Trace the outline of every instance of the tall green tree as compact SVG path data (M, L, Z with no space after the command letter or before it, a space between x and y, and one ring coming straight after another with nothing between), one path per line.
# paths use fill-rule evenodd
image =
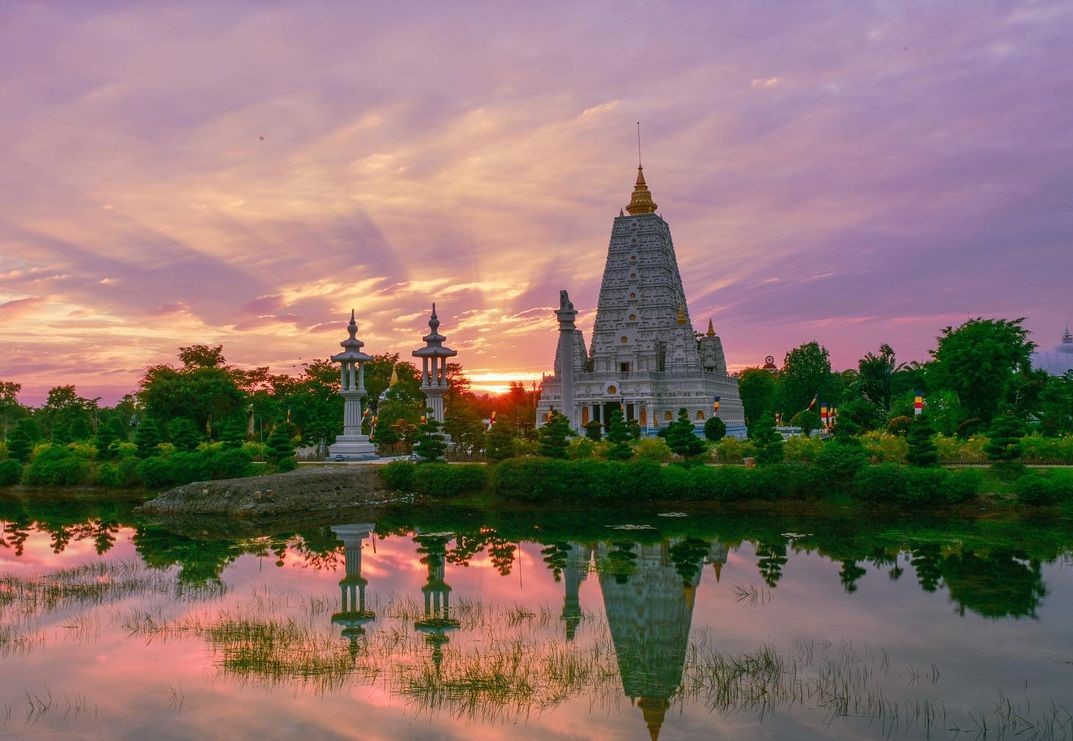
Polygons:
M516 430L508 421L495 421L486 434L485 443L485 455L490 460L496 462L512 457L515 449Z
M905 366L898 366L894 351L888 344L881 344L878 353L869 352L858 361L858 373L857 384L862 396L885 411L889 411L891 406L895 375Z
M13 382L0 381L0 438L6 438L9 431L19 419L30 415L30 410L18 401L18 395L21 390L21 384Z
M980 420L984 424L989 423L998 410L1006 407L1015 374L1025 374L1030 368L1030 357L1036 345L1028 339L1028 331L1022 326L1024 318L1011 320L974 318L956 328L949 326L942 330L932 354L934 361L929 370L930 374L929 384L949 389L956 394L967 418Z
M773 412L765 412L750 430L750 438L755 444L757 462L761 464L780 463L784 458L784 443L783 438L776 428Z
M201 437L194 423L191 419L184 417L179 417L171 421L168 426L168 430L170 441L179 451L192 451L196 449L201 441Z
M26 424L27 418L18 421L15 426L9 433L7 439L7 449L10 457L24 463L30 459L34 446L34 442Z
M994 417L988 432L988 442L984 447L984 451L987 457L996 468L1018 468L1023 453L1022 442L1025 430L1022 422L1010 412Z
M613 409L609 415L608 430L606 438L610 445L606 456L612 460L630 460L633 456L633 449L630 444L632 437L623 417L621 410Z
M280 420L274 427L266 443L265 457L267 461L275 465L278 470L292 470L294 466L294 450L293 431L290 424L284 420Z
M109 460L115 457L115 445L125 438L125 430L120 419L113 416L107 422L100 425L96 438L97 455L100 460Z
M673 452L688 460L697 458L707 450L707 446L696 434L694 425L690 418L687 410L683 408L679 410L677 418L667 427L666 442Z
M182 367L177 369L169 365L159 365L149 368L141 382L140 395L150 415L162 420L170 420L180 417L191 418L200 434L207 433L211 419L222 419L242 408L245 396L240 384L248 375L225 364L221 346L212 347L196 345L180 348L179 355Z
M446 444L440 430L440 423L430 415L419 427L419 436L413 450L421 462L428 463L443 460L446 453Z
M758 419L765 410L774 409L776 404L777 382L774 374L761 368L747 368L738 375L739 394L743 404L746 424L750 424Z
M838 403L838 389L841 384L832 376L830 359L828 350L814 341L794 348L785 355L783 367L779 375L779 394L782 410L791 416L806 408L818 394L820 402Z
M162 441L159 429L155 420L147 417L142 419L135 432L135 441L138 451L139 458L147 458L157 454L159 445Z
M557 411L552 411L551 418L538 430L539 452L541 456L552 458L563 459L567 458L567 438L573 434L570 428L569 422L565 416Z
M933 467L938 465L941 460L934 440L935 432L927 415L923 414L915 418L908 431L908 451L905 459L910 465L920 467Z

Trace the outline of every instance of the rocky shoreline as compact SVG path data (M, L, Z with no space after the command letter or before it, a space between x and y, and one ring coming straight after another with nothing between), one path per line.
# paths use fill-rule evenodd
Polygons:
M304 465L291 472L235 479L196 482L174 488L143 504L138 510L142 514L169 516L202 515L221 515L258 518L293 513L324 512L360 506L386 504L400 500L399 496L384 485L375 465Z

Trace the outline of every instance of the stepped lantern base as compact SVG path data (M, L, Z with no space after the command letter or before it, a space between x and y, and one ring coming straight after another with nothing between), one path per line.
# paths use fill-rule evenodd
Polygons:
M352 435L342 434L336 437L335 443L328 447L328 461L366 461L378 458L375 447L369 440L367 435Z

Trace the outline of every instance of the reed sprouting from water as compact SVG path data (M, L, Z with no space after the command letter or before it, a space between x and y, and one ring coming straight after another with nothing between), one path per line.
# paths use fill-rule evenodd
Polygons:
M638 663L642 652L617 650L603 617L587 613L575 642L564 642L558 632L558 616L551 608L527 608L459 600L457 613L460 626L445 640L433 639L413 627L423 614L416 601L402 599L371 603L381 618L364 633L343 638L327 616L324 601L262 589L244 603L212 615L198 615L169 620L146 613L129 616L125 622L130 632L150 639L196 635L208 644L218 670L227 677L273 686L286 684L319 692L337 691L352 683L380 683L419 713L444 714L484 723L517 721L578 698L605 707L625 699L623 677L642 675L652 668ZM761 719L770 711L799 707L821 713L826 722L878 727L885 736L927 736L958 730L1000 738L1037 739L1073 738L1073 717L1064 706L1001 697L991 706L955 714L927 693L942 680L938 667L894 667L886 651L847 643L798 640L786 651L767 644L742 652L725 651L709 629L694 630L683 660L676 690L666 699L673 704L700 704L722 715L749 713Z
M77 640L90 640L99 633L99 617L94 609L131 597L165 596L171 601L204 599L221 596L226 588L220 583L194 587L179 584L175 574L146 568L137 561L95 561L76 567L61 569L30 576L10 575L0 576L0 655L27 651L44 643L45 638L39 629L40 619L53 614L72 613L64 624L68 636Z

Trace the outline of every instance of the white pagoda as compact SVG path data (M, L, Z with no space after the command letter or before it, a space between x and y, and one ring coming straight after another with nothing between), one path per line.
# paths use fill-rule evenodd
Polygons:
M444 421L444 408L443 397L448 389L446 365L448 358L457 356L457 351L443 345L446 337L438 332L440 324L437 316L435 303L433 303L431 315L428 324L430 331L423 339L425 346L412 352L412 356L422 360L421 390L425 397L430 416L442 425Z
M566 291L560 292L560 307L556 312L559 325L559 341L552 376L543 379L536 423L542 425L551 409L564 413L576 431L595 419L605 423L612 408L621 408L627 420L635 420L649 433L673 421L682 407L698 427L716 413L726 424L730 435L745 436L744 416L736 379L729 376L722 344L710 319L706 333L696 332L691 321L668 223L657 213L640 164L630 205L614 219L599 297L591 345L587 351L582 332L574 327L576 312Z
M340 363L340 394L344 399L344 431L329 448L328 460L347 461L369 460L377 457L374 446L365 435L360 432L363 417L362 402L366 394L364 382L364 364L374 359L360 350L365 344L356 338L357 325L353 309L348 328L349 337L340 343L344 351L330 357L332 361Z

